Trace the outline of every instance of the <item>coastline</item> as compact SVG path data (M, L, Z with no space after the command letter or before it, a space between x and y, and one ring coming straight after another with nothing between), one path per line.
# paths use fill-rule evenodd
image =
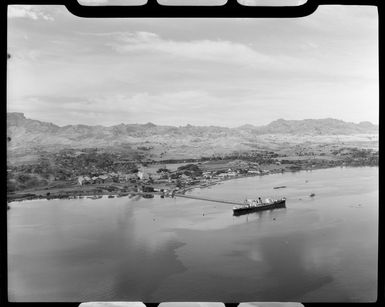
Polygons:
M91 189L81 189L80 186L65 187L61 189L55 188L36 189L15 195L11 195L7 194L7 201L8 205L12 203L35 200L76 199L94 199L107 198L113 195L113 198L143 196L144 194L161 195L165 197L170 197L159 191L147 192L140 192L133 190L133 187L122 189L120 185L99 184L101 185L92 186ZM308 169L293 170L283 169L262 174L240 174L236 176L225 178L217 178L210 182L202 182L202 180L198 183L178 189L175 185L170 183L163 187L162 189L166 189L175 193L182 194L198 189L202 189L217 185L227 181L241 179L251 177L267 176L268 175L288 173L288 172L295 173L305 171L310 171L323 169L340 168L345 168L350 167L354 168L361 167L378 167L378 165L358 166L344 166L339 166L315 167L314 168ZM115 191L105 192L109 189L113 189ZM47 194L45 195L41 194L43 190ZM53 192L58 189L60 191Z
M251 177L257 177L271 175L289 173L298 173L306 171L306 172L326 169L343 168L360 168L377 167L378 169L378 165L374 166L372 165L368 165L366 166L339 166L321 167L309 169L304 169L293 171L288 170L284 171L276 172L272 172L267 174L247 175L239 176L231 178L228 178L222 179L218 182L204 186L196 185L198 186L192 186L186 189L184 189L183 194L186 192L190 192L196 189L200 189L223 183L223 182L228 181L246 178ZM282 187L277 187L280 188Z

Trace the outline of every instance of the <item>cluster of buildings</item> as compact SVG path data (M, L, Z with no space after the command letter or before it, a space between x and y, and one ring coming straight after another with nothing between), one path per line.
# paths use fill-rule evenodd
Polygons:
M120 183L133 182L140 181L144 183L148 182L152 180L168 179L168 175L163 173L150 173L143 171L139 170L138 172L132 173L123 173L121 172L117 173L113 172L109 173L104 173L100 175L84 175L78 176L77 181L79 185L95 184L110 183L114 182L116 183Z
M78 176L77 181L79 185L95 184L99 184L111 182L116 182L121 183L128 182L134 180L138 180L139 178L138 173L127 174L123 174L111 173L110 174L106 174L90 176L85 175L83 176Z
M232 169L230 168L224 171L204 171L201 176L195 177L190 176L183 173L173 173L175 174L159 172L161 173L148 173L143 171L139 171L135 173L124 174L122 173L108 173L100 175L86 176L88 175L80 176L76 179L79 185L95 184L112 183L112 182L119 183L125 183L130 182L135 183L139 182L143 183L147 183L155 181L160 182L172 182L176 183L179 182L185 185L189 185L197 183L202 179L206 181L213 180L218 180L237 177L242 174L259 175L268 174L269 170L264 170L250 169L246 170L242 169Z
M79 176L78 179L78 184L81 185L92 184L103 183L110 178L106 175L103 175L99 176L95 176L91 177L87 176Z
M205 172L201 176L205 179L222 179L236 177L242 174L259 175L268 174L270 170L258 170L254 169L244 170L239 170L241 169L235 170L234 170L230 168L224 172L222 172L218 174L214 171L209 172L211 171Z

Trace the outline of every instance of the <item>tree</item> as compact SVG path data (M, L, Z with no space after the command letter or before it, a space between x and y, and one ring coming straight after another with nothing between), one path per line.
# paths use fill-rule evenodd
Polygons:
M177 179L176 186L176 187L181 188L183 187L182 181L179 179Z
M157 171L157 173L162 173L162 172L166 173L170 173L171 171L169 169L165 168L159 168Z

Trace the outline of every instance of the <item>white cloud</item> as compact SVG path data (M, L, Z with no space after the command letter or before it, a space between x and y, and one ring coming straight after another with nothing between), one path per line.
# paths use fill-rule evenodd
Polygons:
M282 88L276 92L271 91L271 85L265 90L260 89L239 98L237 91L223 95L204 90L188 90L166 91L159 93L125 91L112 94L86 94L70 97L62 95L18 97L11 95L7 102L8 111L24 112L28 117L40 120L53 122L59 125L76 124L100 125L109 126L121 123L143 123L151 122L161 125L183 126L187 124L204 126L211 125L234 127L248 123L256 125L266 124L278 118L292 119L333 117L347 121L356 122L367 120L378 123L378 96L373 98L369 96L379 90L374 87L363 88L359 86L354 92L354 98L350 97L349 86L335 86L331 84L320 88L318 84L304 86L292 84L290 88ZM332 91L334 96L329 96ZM306 100L300 99L307 96Z
M250 47L243 44L224 40L199 40L185 41L165 40L155 33L145 32L137 32L133 33L118 34L118 43L109 44L117 51L122 53L131 52L159 52L173 56L197 60L242 64L253 66L272 61L271 57L260 53Z
M9 97L8 106L31 117L60 124L77 123L113 125L122 122L152 122L162 124L183 125L187 123L204 125L209 124L228 126L270 121L280 117L293 119L319 117L335 117L350 121L378 120L378 92L377 9L326 7L307 17L299 19L270 20L239 19L235 20L217 19L213 20L203 19L187 21L180 19L150 19L108 20L80 19L68 13L64 7L40 7L40 11L33 10L36 6L20 6L26 10L13 12L14 17L27 17L10 23L9 47L12 58L9 62ZM56 17L50 27L36 27L39 21L46 23L38 12ZM24 97L39 97L36 102ZM74 98L62 100L70 94Z
M8 17L11 18L29 18L35 20L41 19L51 21L55 20L54 19L53 17L45 13L39 8L35 6L31 5L11 5L9 6L8 7Z

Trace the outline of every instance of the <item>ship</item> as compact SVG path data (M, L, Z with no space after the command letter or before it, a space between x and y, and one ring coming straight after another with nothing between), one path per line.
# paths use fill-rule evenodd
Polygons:
M286 198L284 197L280 199L272 199L268 198L264 201L261 200L261 198L257 199L246 199L242 205L234 206L233 209L233 214L236 215L240 215L252 212L272 209L279 208L284 208L286 205Z

